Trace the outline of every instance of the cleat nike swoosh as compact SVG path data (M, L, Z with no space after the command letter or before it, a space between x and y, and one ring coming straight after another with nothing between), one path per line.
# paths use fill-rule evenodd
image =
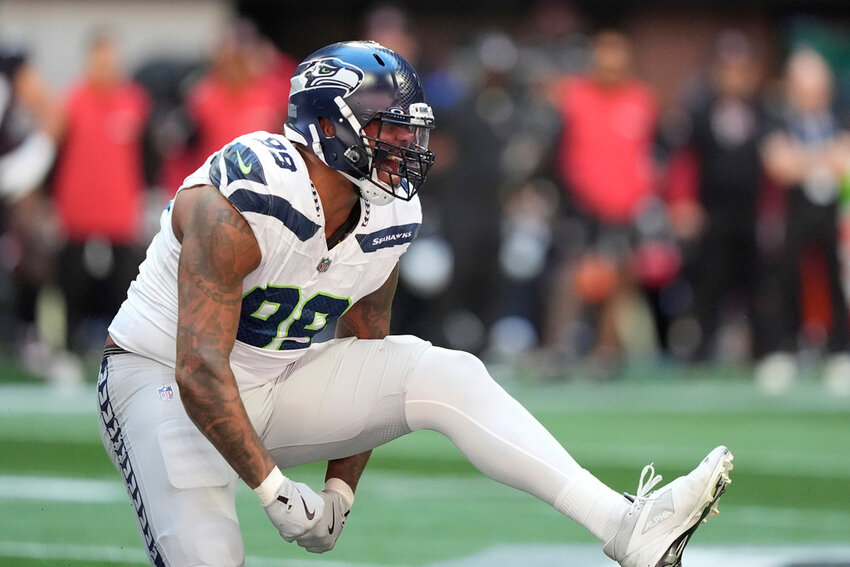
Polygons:
M238 165L243 174L248 175L252 170L253 164L246 165L243 160L239 151L237 150L236 152Z
M309 520L313 519L315 515L315 511L310 511L307 506L303 496L301 496L302 503L304 507L305 511L306 518Z
M332 505L332 521L328 528L329 535L331 535L334 533L335 525L335 509Z

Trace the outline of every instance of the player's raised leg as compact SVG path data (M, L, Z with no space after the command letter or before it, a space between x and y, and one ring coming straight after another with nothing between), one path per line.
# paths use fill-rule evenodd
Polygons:
M682 550L695 529L711 513L729 481L732 456L725 447L716 448L691 474L679 478L654 494L648 491L661 480L657 476L640 486L637 497L628 498L613 491L580 466L537 420L495 382L478 359L469 354L432 347L424 353L409 380L405 405L408 425L412 430L433 429L449 437L474 466L495 480L535 495L579 523L606 544L605 553L626 567L671 567L680 565Z

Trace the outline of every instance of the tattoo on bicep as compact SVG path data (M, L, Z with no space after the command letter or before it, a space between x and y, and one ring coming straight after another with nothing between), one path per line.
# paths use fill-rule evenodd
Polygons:
M230 206L215 209L213 218L200 206L196 212L193 220L194 236L191 247L183 246L181 261L185 260L188 272L192 274L196 286L211 300L231 306L234 301L241 301L241 297L234 298L226 292L239 285L244 277L241 267L244 260L246 240L241 237L253 234L246 220ZM226 290L223 294L219 288Z
M246 268L244 264L247 242L235 229L241 231L248 224L234 209L223 205L220 195L211 192L200 197L196 207L191 213L190 230L185 232L180 257L178 284L179 315L178 320L179 346L200 355L207 359L226 358L233 346L241 303L242 282Z
M249 235L253 234L252 230L240 213L231 208L227 208L218 210L217 219L219 222L236 228L240 233Z

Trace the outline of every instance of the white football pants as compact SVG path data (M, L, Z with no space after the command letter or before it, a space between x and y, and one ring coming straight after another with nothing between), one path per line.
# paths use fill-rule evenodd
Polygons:
M341 458L366 451L414 430L431 429L446 435L479 470L498 481L529 493L564 511L563 500L579 477L585 472L547 431L491 378L482 363L471 354L439 348L411 336L393 336L380 340L340 339L314 345L274 381L241 389L242 398L256 430L282 470L303 463ZM142 539L154 566L243 566L244 551L235 508L236 474L188 418L181 403L173 369L129 352L104 357L98 383L101 434L105 447L126 482L137 513Z

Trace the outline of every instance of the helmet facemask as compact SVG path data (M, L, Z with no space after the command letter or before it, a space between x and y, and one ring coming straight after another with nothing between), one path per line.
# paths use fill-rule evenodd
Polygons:
M374 114L363 127L358 128L358 142L349 146L343 154L353 171L344 172L345 176L354 182L365 199L376 204L386 204L396 197L408 202L416 194L423 183L434 160L434 153L428 149L430 130L435 126L431 107L424 103L413 103L407 114L398 109L380 111Z

